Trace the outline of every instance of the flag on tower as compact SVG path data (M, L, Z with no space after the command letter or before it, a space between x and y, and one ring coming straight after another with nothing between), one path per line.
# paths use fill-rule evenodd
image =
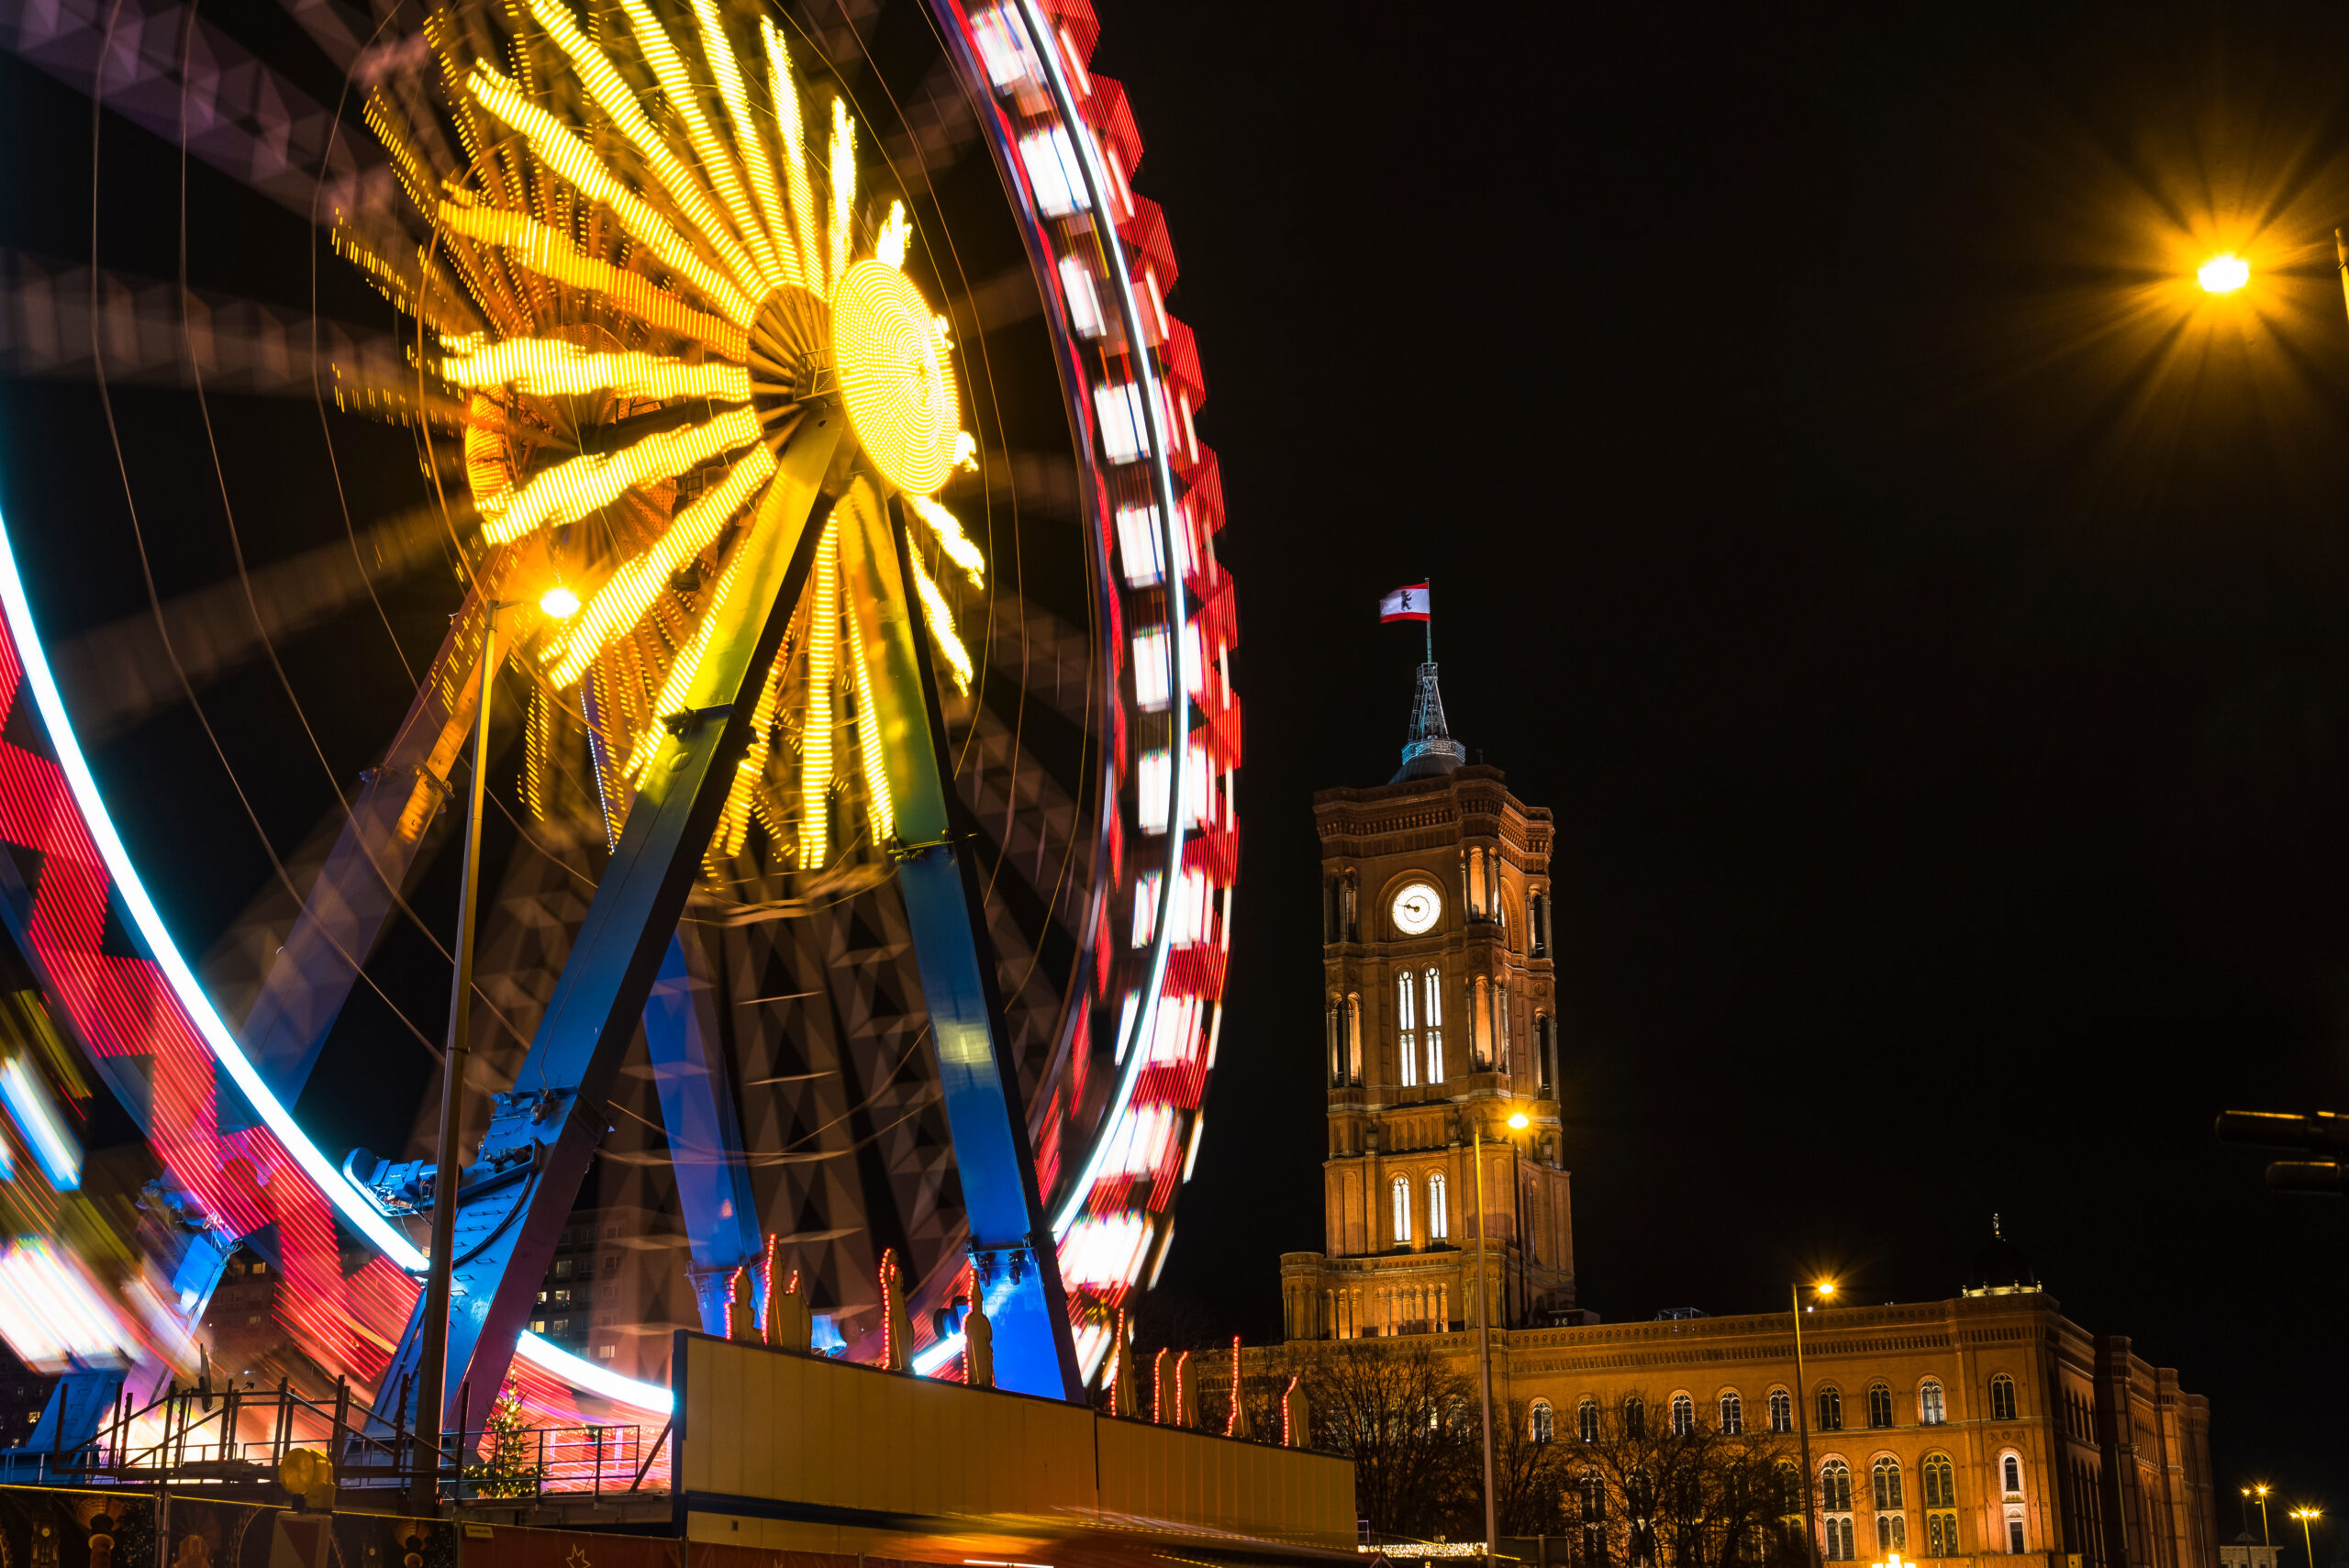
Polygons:
M1380 619L1384 622L1405 620L1429 621L1431 617L1429 586L1425 581L1418 584L1401 587L1382 597L1380 604Z

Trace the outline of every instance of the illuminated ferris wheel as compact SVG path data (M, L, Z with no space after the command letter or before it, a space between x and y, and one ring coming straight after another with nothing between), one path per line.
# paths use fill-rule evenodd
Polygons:
M660 1408L665 1389L533 1332L534 1296L592 1166L675 1220L694 1315L714 1332L789 1267L836 1330L872 1319L878 1253L907 1266L918 1370L956 1375L958 1297L987 1305L1004 1385L1071 1397L1100 1364L1115 1305L1164 1261L1216 1037L1237 841L1228 793L1240 746L1219 476L1191 422L1204 392L1188 331L1164 309L1175 266L1157 209L1127 183L1141 150L1120 88L1085 70L1096 29L1085 0L776 10L747 0L531 0L413 7L297 6L298 44L157 3L84 15L19 8L12 52L94 100L94 205L118 215L176 185L181 277L143 292L94 225L86 268L10 257L19 383L87 379L87 429L118 462L69 483L7 484L0 836L17 851L0 906L72 1044L42 1094L110 1093L139 1123L155 1167L137 1231L113 1249L16 1240L0 1262L0 1331L34 1361L92 1377L191 1373L193 1325L238 1247L274 1256L301 1353L396 1405L417 1362L430 1163L334 1147L354 1096L413 1095L441 1018L418 1015L419 973L449 977L447 898L479 728L493 831L472 994L448 1389L508 1386L553 1409ZM188 195L228 172L256 210L247 247L295 233L310 306L209 293L192 264L222 222ZM206 584L158 538L189 488L161 489L140 454L203 430L234 575ZM190 938L154 895L260 861L262 893ZM322 817L299 820L301 773L331 781ZM128 543L148 603L116 593ZM185 834L195 801L237 807ZM51 1207L71 1208L79 1177L59 1169ZM128 525L74 527L76 506Z

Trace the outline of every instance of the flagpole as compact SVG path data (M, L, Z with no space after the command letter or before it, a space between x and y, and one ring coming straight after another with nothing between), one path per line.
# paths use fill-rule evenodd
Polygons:
M1425 580L1429 608L1427 619L1423 623L1426 639L1426 662L1430 664L1433 664L1432 642L1431 577Z

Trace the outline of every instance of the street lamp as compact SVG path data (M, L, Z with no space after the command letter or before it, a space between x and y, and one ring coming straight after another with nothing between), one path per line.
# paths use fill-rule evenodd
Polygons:
M2267 1508L2267 1500L2273 1489L2269 1484L2254 1484L2250 1489L2250 1494L2256 1498L2261 1510L2263 1524L2262 1544L2272 1546Z
M2308 1552L2310 1568L2314 1568L2312 1540L2310 1531L2312 1521L2321 1517L2321 1509L2306 1506L2290 1511L2289 1517L2302 1523L2304 1535L2304 1546Z
M2249 281L2250 270L2248 261L2230 251L2213 257L2198 268L2197 278L2202 288L2210 294L2230 294L2243 288Z
M469 1020L484 784L495 675L498 665L497 617L522 602L491 600L485 613L452 981L452 997L444 1069L424 1311L417 1376L414 1433L419 1448L418 1469L411 1484L411 1503L418 1517L436 1512L451 1295L462 1093L469 1053ZM542 594L536 607L551 620L565 620L581 607L576 593L558 582Z
M1801 1294L1804 1287L1797 1283L1790 1290L1794 1327L1797 1381L1795 1395L1803 1474L1802 1481L1807 1534L1813 1568L1820 1564L1820 1549L1817 1536L1815 1497L1808 1438L1808 1407L1800 1327L1802 1311ZM1831 1300L1838 1287L1833 1279L1819 1281L1810 1287L1819 1300Z
M1497 1528L1493 1478L1494 1463L1490 1354L1489 1285L1486 1274L1486 1234L1484 1171L1481 1157L1482 1120L1472 1117L1472 1158L1477 1220L1476 1295L1478 1316L1485 1520L1484 1568L1492 1568ZM1531 1124L1525 1111L1514 1108L1505 1120L1511 1130L1522 1130Z

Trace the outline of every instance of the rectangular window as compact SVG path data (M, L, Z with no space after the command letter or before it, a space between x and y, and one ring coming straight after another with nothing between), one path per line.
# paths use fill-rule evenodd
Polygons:
M1415 979L1408 970L1397 975L1398 1038L1398 1054L1402 1085L1412 1086L1418 1083L1418 1048L1415 1018Z
M556 1261L553 1267L552 1277L558 1280L567 1280L573 1278L574 1268L574 1261L566 1257Z
M1431 966L1423 973L1424 1017L1428 1069L1427 1082L1431 1084L1445 1082L1442 1033L1442 1014L1441 997L1441 970Z
M2026 1550L2024 1522L2020 1516L2010 1515L2008 1519L2009 1551L2014 1554L2022 1554Z

